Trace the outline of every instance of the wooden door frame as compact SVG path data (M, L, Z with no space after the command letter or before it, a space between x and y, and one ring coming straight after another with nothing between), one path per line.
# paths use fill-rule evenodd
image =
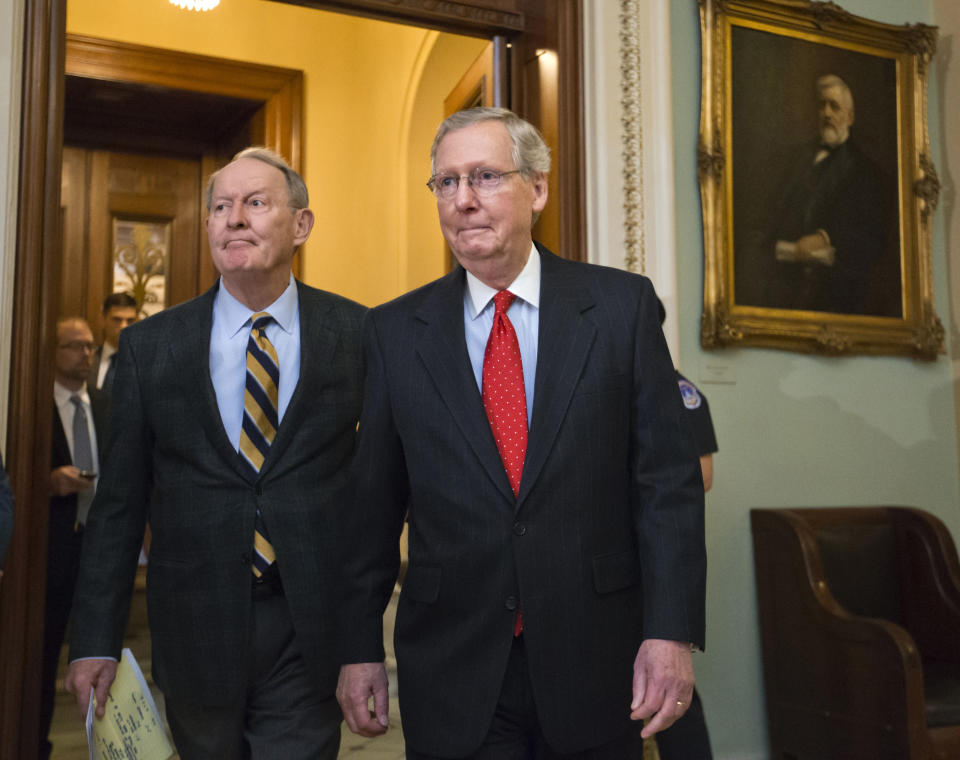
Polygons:
M302 171L303 72L290 69L230 60L72 34L66 34L64 69L67 75L111 80L133 84L260 101L263 107L258 117L263 123L263 144L281 153L297 171Z
M44 510L29 507L47 504L51 421L52 360L60 278L60 195L67 0L31 0L25 3L19 180L8 430L8 468L17 498L15 538L6 562L6 576L0 596L0 756L34 760L37 750L42 625L45 582L47 516ZM559 201L562 207L561 252L576 258L585 258L585 185L582 74L582 0L482 0L436 3L430 11L421 0L342 0L338 2L303 1L302 5L474 35L503 35L513 42L511 77L512 104L519 113L536 121L537 108L527 88L523 66L535 57L538 46L556 49L559 60ZM298 129L288 146L281 135L284 117L300 123L303 89L292 83L273 111L263 113L266 144L276 145L298 169L302 164L302 137ZM127 76L142 76L151 83L180 88L205 86L195 67L173 73L162 64L138 75L133 65ZM71 63L92 74L104 63L87 45L71 51ZM243 97L244 78L233 77L215 93ZM113 61L117 69L133 61ZM263 84L253 77L250 86Z
M109 80L142 86L154 86L206 95L233 97L263 103L251 120L256 142L280 152L299 173L303 171L303 73L297 70L224 59L78 35L66 34L64 67L66 75ZM213 282L216 274L209 253L209 246L205 235L201 235L197 284ZM201 160L201 172L205 177L230 159L229 155L204 155ZM294 271L299 276L301 263L298 255L294 261Z

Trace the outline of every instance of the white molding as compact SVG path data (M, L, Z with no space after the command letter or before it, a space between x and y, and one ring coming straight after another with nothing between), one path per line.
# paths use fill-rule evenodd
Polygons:
M24 25L24 0L0 0L0 17L9 19L5 41L0 42L0 114L6 114L6 124L0 123L0 135L5 136L6 149L0 155L0 246L0 450L5 450L8 410L10 367L13 335L12 330L13 296L17 231L17 205L18 197L21 95L23 75L22 60Z
M615 66L616 61L607 49L610 3L594 0L584 6L584 81L589 84L584 89L585 119L585 142L587 189L586 195L587 215L587 257L590 262L610 266L620 266L623 257L617 232L622 228L622 209L617 202L618 188L611 146L618 146L621 139L617 121L619 113L612 106L617 100L619 74Z
M593 0L586 5L584 18L585 80L593 85L586 88L586 116L585 121L587 170L588 256L589 261L644 273L652 279L669 315L675 315L677 284L669 11L669 0ZM668 318L664 328L672 356L677 356L679 343L677 320Z

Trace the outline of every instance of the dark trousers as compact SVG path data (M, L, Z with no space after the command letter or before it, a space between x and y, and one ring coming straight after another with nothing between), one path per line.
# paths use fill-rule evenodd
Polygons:
M220 706L207 706L171 700L166 701L167 719L181 760L336 760L339 748L342 716L334 695L320 695L300 655L286 599L281 594L254 599L251 629L251 661L248 665L247 692L236 703Z
M661 760L712 760L712 756L702 703L695 689L688 711L668 729L656 734L656 741Z
M48 543L47 578L45 600L41 694L39 726L39 758L43 760L49 757L52 749L48 736L55 705L57 671L71 610L82 544L82 533L74 530L71 513L69 520L57 520L55 515L51 515Z
M641 723L632 724L622 736L607 744L572 754L560 754L549 746L544 736L537 716L522 635L514 641L494 717L487 735L478 751L469 756L468 760L623 760L627 758L640 758L642 754ZM420 753L408 746L406 750L406 760L453 760Z

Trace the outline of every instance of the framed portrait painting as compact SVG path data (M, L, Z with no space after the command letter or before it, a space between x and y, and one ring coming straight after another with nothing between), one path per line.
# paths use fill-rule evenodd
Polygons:
M931 359L943 351L944 332L933 308L930 221L940 187L930 158L926 114L927 69L936 44L935 28L918 24L896 27L853 16L834 4L799 0L700 0L703 64L700 140L698 157L705 242L704 310L701 339L705 348L751 345L830 354L900 354Z

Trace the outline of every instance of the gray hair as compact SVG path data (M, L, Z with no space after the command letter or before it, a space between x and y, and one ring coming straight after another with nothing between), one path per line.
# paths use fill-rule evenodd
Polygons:
M438 129L432 145L430 155L432 176L436 173L436 153L441 142L447 134L479 123L490 121L502 123L509 135L513 146L512 153L515 166L527 181L535 175L549 173L551 161L550 152L539 131L531 124L506 108L478 107L454 113L442 122Z
M816 83L817 93L820 94L824 89L836 88L841 92L840 101L844 108L853 116L854 114L854 100L850 89L846 82L840 77L834 74L827 74L818 78Z
M296 209L306 209L309 205L309 197L306 185L302 178L287 162L280 154L268 148L258 146L245 148L233 156L230 163L243 159L252 159L260 161L279 170L284 176L287 187L290 206ZM207 211L211 209L213 197L213 190L216 179L222 169L210 174L205 190L205 203Z

